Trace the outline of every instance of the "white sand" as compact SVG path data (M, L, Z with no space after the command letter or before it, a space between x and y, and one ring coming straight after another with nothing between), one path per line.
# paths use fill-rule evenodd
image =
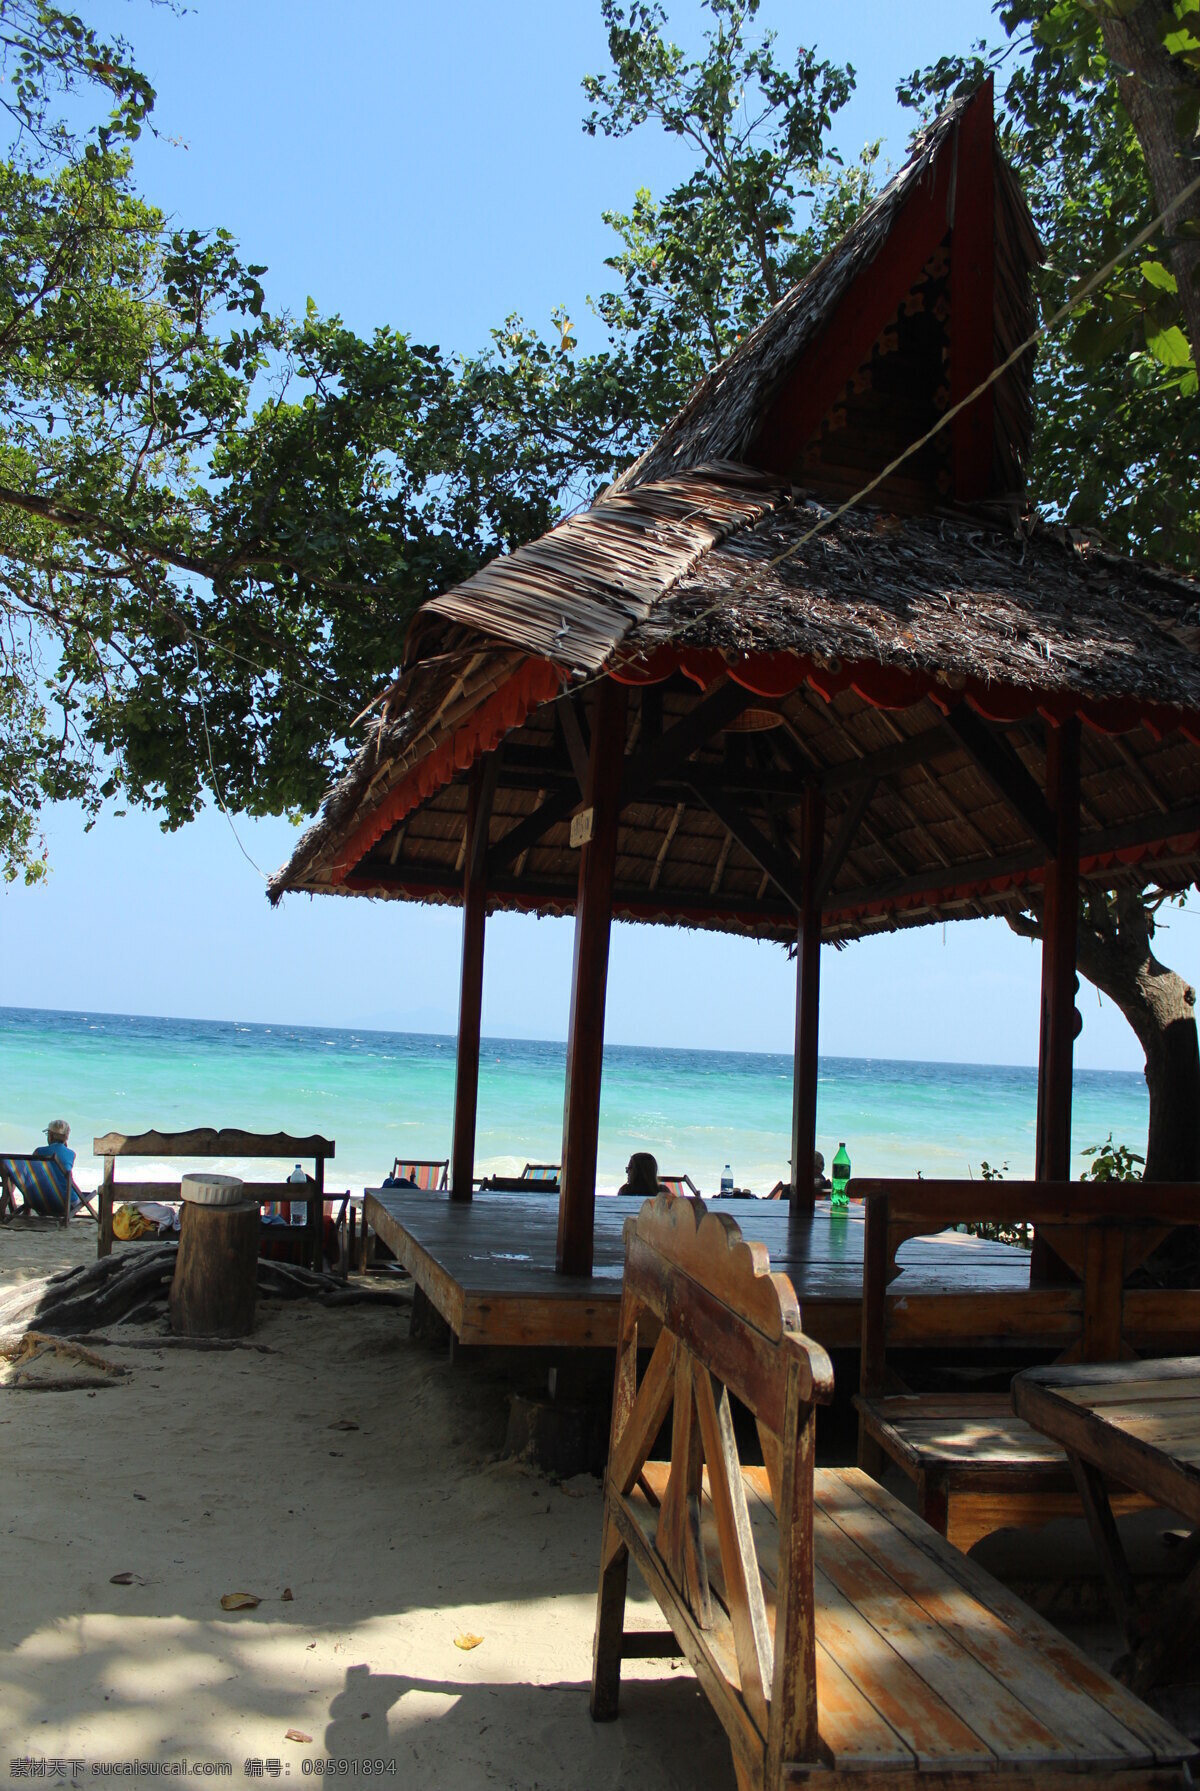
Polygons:
M273 1354L102 1349L133 1372L102 1392L0 1392L0 1783L15 1783L9 1761L26 1755L67 1765L40 1782L162 1784L148 1772L109 1780L93 1771L98 1762L230 1761L233 1785L272 1783L272 1773L246 1775L246 1760L280 1763L279 1783L304 1777L304 1760L394 1761L382 1783L460 1791L488 1786L570 1791L734 1786L726 1742L688 1670L669 1663L629 1663L619 1721L595 1726L586 1712L601 1506L597 1482L585 1477L560 1487L497 1457L507 1414L503 1381L481 1365L450 1366L430 1345L408 1343L406 1312L328 1311L308 1303L260 1304L257 1337ZM53 1225L0 1228L0 1286L94 1255L95 1228L77 1220L66 1236ZM657 1629L662 1620L631 1577L631 1621ZM258 1609L226 1614L219 1599L238 1590L258 1595ZM379 1783L377 1775L351 1770L336 1783ZM467 1632L484 1639L468 1653L454 1645ZM312 1736L311 1745L284 1739L289 1727Z

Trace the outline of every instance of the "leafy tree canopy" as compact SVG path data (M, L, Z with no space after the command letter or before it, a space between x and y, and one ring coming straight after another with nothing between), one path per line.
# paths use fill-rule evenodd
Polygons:
M454 357L388 326L365 338L312 306L298 319L268 311L262 276L225 233L177 230L137 190L131 156L155 101L126 44L103 42L82 19L39 0L0 0L0 98L12 128L0 180L0 855L8 877L44 870L36 819L45 801L133 799L179 826L211 796L247 812L310 812L346 750L352 722L398 663L406 624L420 602L581 503L654 438L691 389L856 217L873 192L879 146L843 166L829 140L855 76L808 47L788 53L757 25L758 0L706 0L708 25L695 48L678 47L653 0L601 0L611 66L585 81L587 133L600 137L657 129L687 148L690 166L675 187L605 214L616 235L611 287L594 301L606 343L584 354L565 310L543 330L510 316L478 354ZM1200 555L1194 470L1200 425L1187 321L1187 221L1121 272L1041 354L1033 496L1057 511L1191 567ZM1023 177L1050 252L1043 295L1048 304L1154 213L1152 186L1106 33L1139 8L1130 0L1003 0L997 43L914 74L904 93L926 109L992 67L1004 83L1003 144ZM1155 41L1179 76L1174 108L1187 130L1199 0L1140 0L1173 22Z
M94 811L110 796L151 804L172 827L194 815L209 794L247 812L310 812L340 759L350 724L398 662L405 626L420 602L548 526L567 504L585 501L652 438L692 385L843 227L869 191L872 155L847 173L828 152L827 135L854 77L804 50L787 65L752 27L759 0L709 0L712 26L694 60L669 43L659 7L604 1L613 72L587 83L591 133L620 135L648 121L683 137L696 153L696 170L660 202L640 192L630 215L616 214L618 290L597 301L610 338L604 351L583 355L564 311L543 331L509 317L480 354L454 358L388 327L363 340L334 316L273 317L265 307L261 267L244 264L229 236L175 230L136 191L129 149L155 102L126 45L102 43L82 20L38 0L0 0L0 57L12 129L0 221L0 857L8 876L43 874L37 819L43 802L73 795ZM87 133L68 128L63 100L80 88L108 108Z

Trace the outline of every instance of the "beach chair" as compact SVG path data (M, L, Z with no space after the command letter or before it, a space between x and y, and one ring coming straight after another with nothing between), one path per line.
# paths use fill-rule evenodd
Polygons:
M482 1178L478 1184L480 1190L486 1192L558 1194L560 1190L561 1165L527 1162L519 1176L510 1176L495 1174Z
M55 1158L27 1153L14 1153L0 1157L0 1175L6 1184L22 1196L24 1211L41 1217L55 1218L66 1224L72 1210L82 1207L91 1219L98 1221L98 1215L92 1203L93 1197L73 1187L70 1173Z
M396 1158L391 1172L393 1181L411 1182L419 1191L445 1191L448 1186L448 1176L449 1160L407 1160Z
M660 1175L659 1180L660 1188L673 1196L682 1197L699 1198L700 1192L689 1176L683 1173L682 1175Z

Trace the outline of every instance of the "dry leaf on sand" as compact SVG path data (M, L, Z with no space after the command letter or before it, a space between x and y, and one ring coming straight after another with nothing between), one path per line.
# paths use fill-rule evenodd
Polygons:
M116 1585L142 1585L146 1582L137 1573L130 1571L124 1571L110 1576L110 1583Z
M312 1736L296 1728L289 1728L285 1733L285 1739L299 1743L311 1743L313 1739Z
M256 1608L261 1602L260 1598L255 1595L245 1592L232 1592L222 1596L220 1602L223 1609L227 1611L232 1611Z
M454 1646L463 1651L469 1651L479 1646L485 1638L481 1636L468 1632L454 1637Z

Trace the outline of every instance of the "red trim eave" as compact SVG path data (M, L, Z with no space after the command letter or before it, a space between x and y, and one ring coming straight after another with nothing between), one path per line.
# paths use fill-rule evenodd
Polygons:
M1041 886L1046 868L1040 865L1033 868L986 879L966 879L895 897L824 910L822 924L841 924L871 917L899 914L949 901L996 895L1012 890ZM1081 879L1114 867L1127 868L1166 856L1181 857L1200 854L1200 833L1193 832L1145 844L1081 858L1079 868Z
M1178 730L1193 744L1200 744L1200 711L1124 698L1081 698L1070 692L1049 692L966 678L949 683L930 673L898 669L869 662L823 665L808 657L790 652L767 653L730 661L717 649L663 646L646 655L612 666L609 676L634 687L660 683L678 670L705 690L726 674L736 683L767 700L779 700L805 685L827 701L848 690L879 709L902 710L928 699L945 712L962 700L988 721L1015 722L1037 714L1056 722L1077 716L1100 733L1117 734L1142 726L1156 738Z
M488 697L460 728L419 761L348 836L330 873L333 886L348 884L354 867L391 828L485 754L493 750L507 733L520 726L532 711L559 695L567 675L550 661L530 658L501 688Z

